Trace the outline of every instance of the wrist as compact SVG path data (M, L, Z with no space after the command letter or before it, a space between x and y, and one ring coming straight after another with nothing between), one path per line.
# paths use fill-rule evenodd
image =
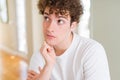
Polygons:
M52 71L52 70L54 67L54 65L49 64L48 66L47 63L44 67L44 70L48 71Z
M40 78L38 79L43 80L49 80L53 69L53 66L48 65L50 66L47 65L46 64L40 73Z

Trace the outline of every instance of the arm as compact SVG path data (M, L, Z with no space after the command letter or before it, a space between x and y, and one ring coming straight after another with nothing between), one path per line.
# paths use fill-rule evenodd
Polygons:
M39 67L39 73L37 73L33 71L28 71L28 75L27 80L32 80L30 79L35 80L37 79L42 80L49 80L51 75L52 70L56 61L55 62L56 57L53 47L50 46L45 42L41 48L40 51L45 60L45 67L44 65L43 69L40 69Z
M85 76L84 75L85 80L110 80L110 76L109 71L108 63L107 59L106 54L103 47L99 44L94 45L91 49L90 47L90 49L87 53L87 54L84 58L84 74Z
M27 80L49 80L50 78L51 72L52 68L51 70L50 67L45 67L41 70L40 66L39 68L39 73L36 72L32 70L29 70L28 73Z

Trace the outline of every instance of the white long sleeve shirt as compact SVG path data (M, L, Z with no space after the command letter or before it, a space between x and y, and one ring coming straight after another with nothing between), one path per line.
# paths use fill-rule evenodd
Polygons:
M62 55L58 56L57 57L56 63L53 69L51 76L51 80L110 80L110 76L109 72L108 63L107 59L106 54L103 47L97 42L91 39L88 39L81 37L78 35L74 33L73 41L72 42L70 46ZM38 53L34 53L32 57L31 58L30 65L29 69L33 70L37 72L39 72L38 69L39 66L43 68L45 64L45 61L39 51Z

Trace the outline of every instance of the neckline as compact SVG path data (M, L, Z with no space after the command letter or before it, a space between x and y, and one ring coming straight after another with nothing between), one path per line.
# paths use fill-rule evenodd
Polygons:
M61 55L59 57L58 55L56 59L58 60L62 60L63 59L67 56L68 56L71 50L72 49L75 42L75 39L76 35L73 31L73 38L71 43L67 50Z

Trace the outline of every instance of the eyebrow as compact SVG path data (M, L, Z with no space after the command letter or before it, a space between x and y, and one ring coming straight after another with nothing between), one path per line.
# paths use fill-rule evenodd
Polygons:
M65 16L60 15L56 15L57 18L64 18L68 20L67 16L63 15ZM51 15L47 12L44 12L44 15Z
M59 18L64 18L68 20L69 19L65 16L56 16Z
M49 15L49 13L45 12L44 13L45 15Z

